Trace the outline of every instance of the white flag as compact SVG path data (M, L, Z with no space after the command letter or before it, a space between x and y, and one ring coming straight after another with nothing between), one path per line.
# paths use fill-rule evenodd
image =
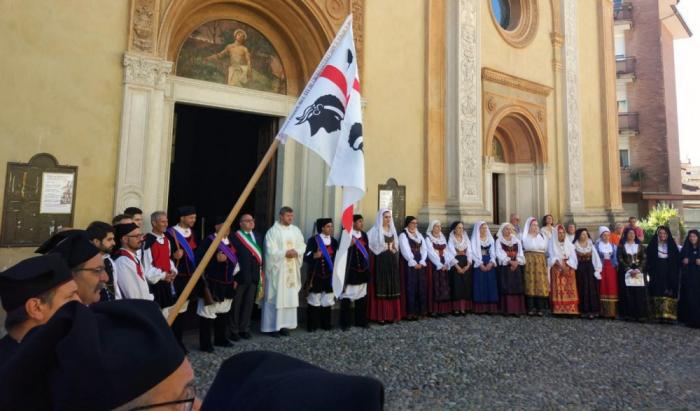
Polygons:
M352 30L352 15L350 15L337 33L336 37L303 91L290 115L280 130L277 138L283 143L290 137L309 148L321 156L330 168L327 186L342 186L342 231L339 249L335 257L333 281L333 289L337 297L341 295L344 284L347 250L350 244L350 234L352 229L354 204L364 196L365 188L363 139L360 85L357 62Z

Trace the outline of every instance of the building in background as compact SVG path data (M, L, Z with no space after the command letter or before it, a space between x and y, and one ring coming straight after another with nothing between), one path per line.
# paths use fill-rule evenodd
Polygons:
M683 193L681 181L678 122L673 44L674 40L688 38L693 34L676 8L677 0L614 0L616 70L617 74L617 96L619 139L619 154L621 170L623 206L629 215L644 217L655 204L662 201L674 203L678 208L682 208Z
M700 166L689 163L681 163L681 181L683 194L686 198L683 203L683 210L684 220L687 228L691 228L700 229Z

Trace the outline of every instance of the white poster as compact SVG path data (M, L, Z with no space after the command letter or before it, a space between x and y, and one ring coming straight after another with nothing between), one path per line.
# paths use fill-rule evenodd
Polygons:
M74 173L58 173L44 172L42 178L42 183L40 209L40 214L70 214L72 209L74 186Z
M389 190L380 190L379 193L379 209L386 208L393 211L393 191Z

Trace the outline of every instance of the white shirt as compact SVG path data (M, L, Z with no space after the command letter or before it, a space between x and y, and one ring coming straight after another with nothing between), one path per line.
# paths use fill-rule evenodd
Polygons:
M154 296L150 292L145 276L145 270L141 270L144 272L144 278L138 275L137 266L132 260L126 256L121 256L115 260L115 285L119 287L121 298L126 299L138 299L153 300ZM124 250L128 253L139 263L137 256L129 250Z
M425 243L427 242L423 241L422 235L418 232L411 234L404 230L399 236L399 246L401 254L407 262L409 267L413 267L418 264L425 265L428 251ZM420 260L415 262L414 256L412 251L408 240L409 236L412 240L420 242Z

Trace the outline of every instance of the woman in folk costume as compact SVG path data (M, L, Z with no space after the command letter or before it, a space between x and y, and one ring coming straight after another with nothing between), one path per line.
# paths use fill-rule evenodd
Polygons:
M626 320L634 320L639 321L649 318L649 313L647 289L647 281L645 271L646 256L644 248L637 237L634 228L628 227L623 232L620 244L617 251L618 261L618 271L619 311L622 318Z
M450 228L450 232L447 246L449 255L452 257L450 272L450 285L453 315L463 315L472 310L472 261L471 243L462 222L453 222Z
M649 278L648 290L651 301L652 317L663 322L674 322L677 318L677 308L680 274L680 251L670 232L669 227L659 226L651 240L646 251L647 270Z
M399 241L401 256L400 266L406 289L406 311L408 320L415 320L426 315L428 308L428 295L427 290L428 286L426 269L427 255L428 251L426 242L418 230L418 220L412 216L408 216L405 220L404 229L399 237Z
M505 315L513 315L517 316L525 314L524 281L523 267L525 264L525 260L522 243L515 234L515 230L512 224L508 223L503 223L499 229L495 245L496 260L498 264L497 273L500 297L499 302L501 313Z
M576 254L577 262L576 277L579 300L579 311L582 317L586 317L592 319L600 315L600 306L599 283L601 279L602 263L586 228L579 228L575 233L573 242Z
M546 254L548 245L548 241L544 234L540 232L537 219L533 217L529 217L526 221L523 232L521 236L525 260L525 295L526 307L528 315L536 315L543 316L549 308L550 285Z
M618 265L617 254L617 246L612 242L610 229L602 225L599 229L599 238L596 244L596 250L602 263L600 286L599 292L601 309L600 313L601 317L615 319L617 316L618 294L618 288L617 269Z
M541 233L546 237L548 241L554 236L556 236L556 231L555 229L553 215L547 214L542 218L542 222Z
M316 222L316 228L317 234L308 239L304 256L304 262L308 264L308 277L305 287L308 291L307 302L307 328L309 332L314 332L319 326L325 330L332 329L331 318L331 308L335 302L335 296L332 288L333 266L334 260L338 247L338 242L333 236L333 223L331 218L319 218Z
M449 268L452 258L447 247L447 241L441 230L442 228L441 224L437 219L430 223L425 237L429 260L427 266L428 292L428 310L431 315L445 316L450 313L452 308L450 287Z
M678 317L680 322L691 327L700 327L700 233L696 230L690 230L688 233L681 251L681 276L680 293L678 309Z
M553 235L549 242L548 253L548 268L550 273L551 301L552 314L565 315L574 315L579 313L578 300L578 294L576 280L576 270L578 262L576 256L576 252L573 244L566 241L565 228L560 224L556 226Z
M402 287L398 259L398 236L393 221L391 210L384 208L378 211L375 224L368 233L371 269L372 275L368 283L369 304L368 305L369 319L380 324L387 322L399 322L404 315L402 300L404 296L401 292Z
M479 314L484 313L491 314L498 313L498 304L499 300L497 279L496 272L496 265L495 242L487 224L483 221L479 221L474 224L471 241L472 243L471 251L474 264L473 275L473 294L474 312Z

